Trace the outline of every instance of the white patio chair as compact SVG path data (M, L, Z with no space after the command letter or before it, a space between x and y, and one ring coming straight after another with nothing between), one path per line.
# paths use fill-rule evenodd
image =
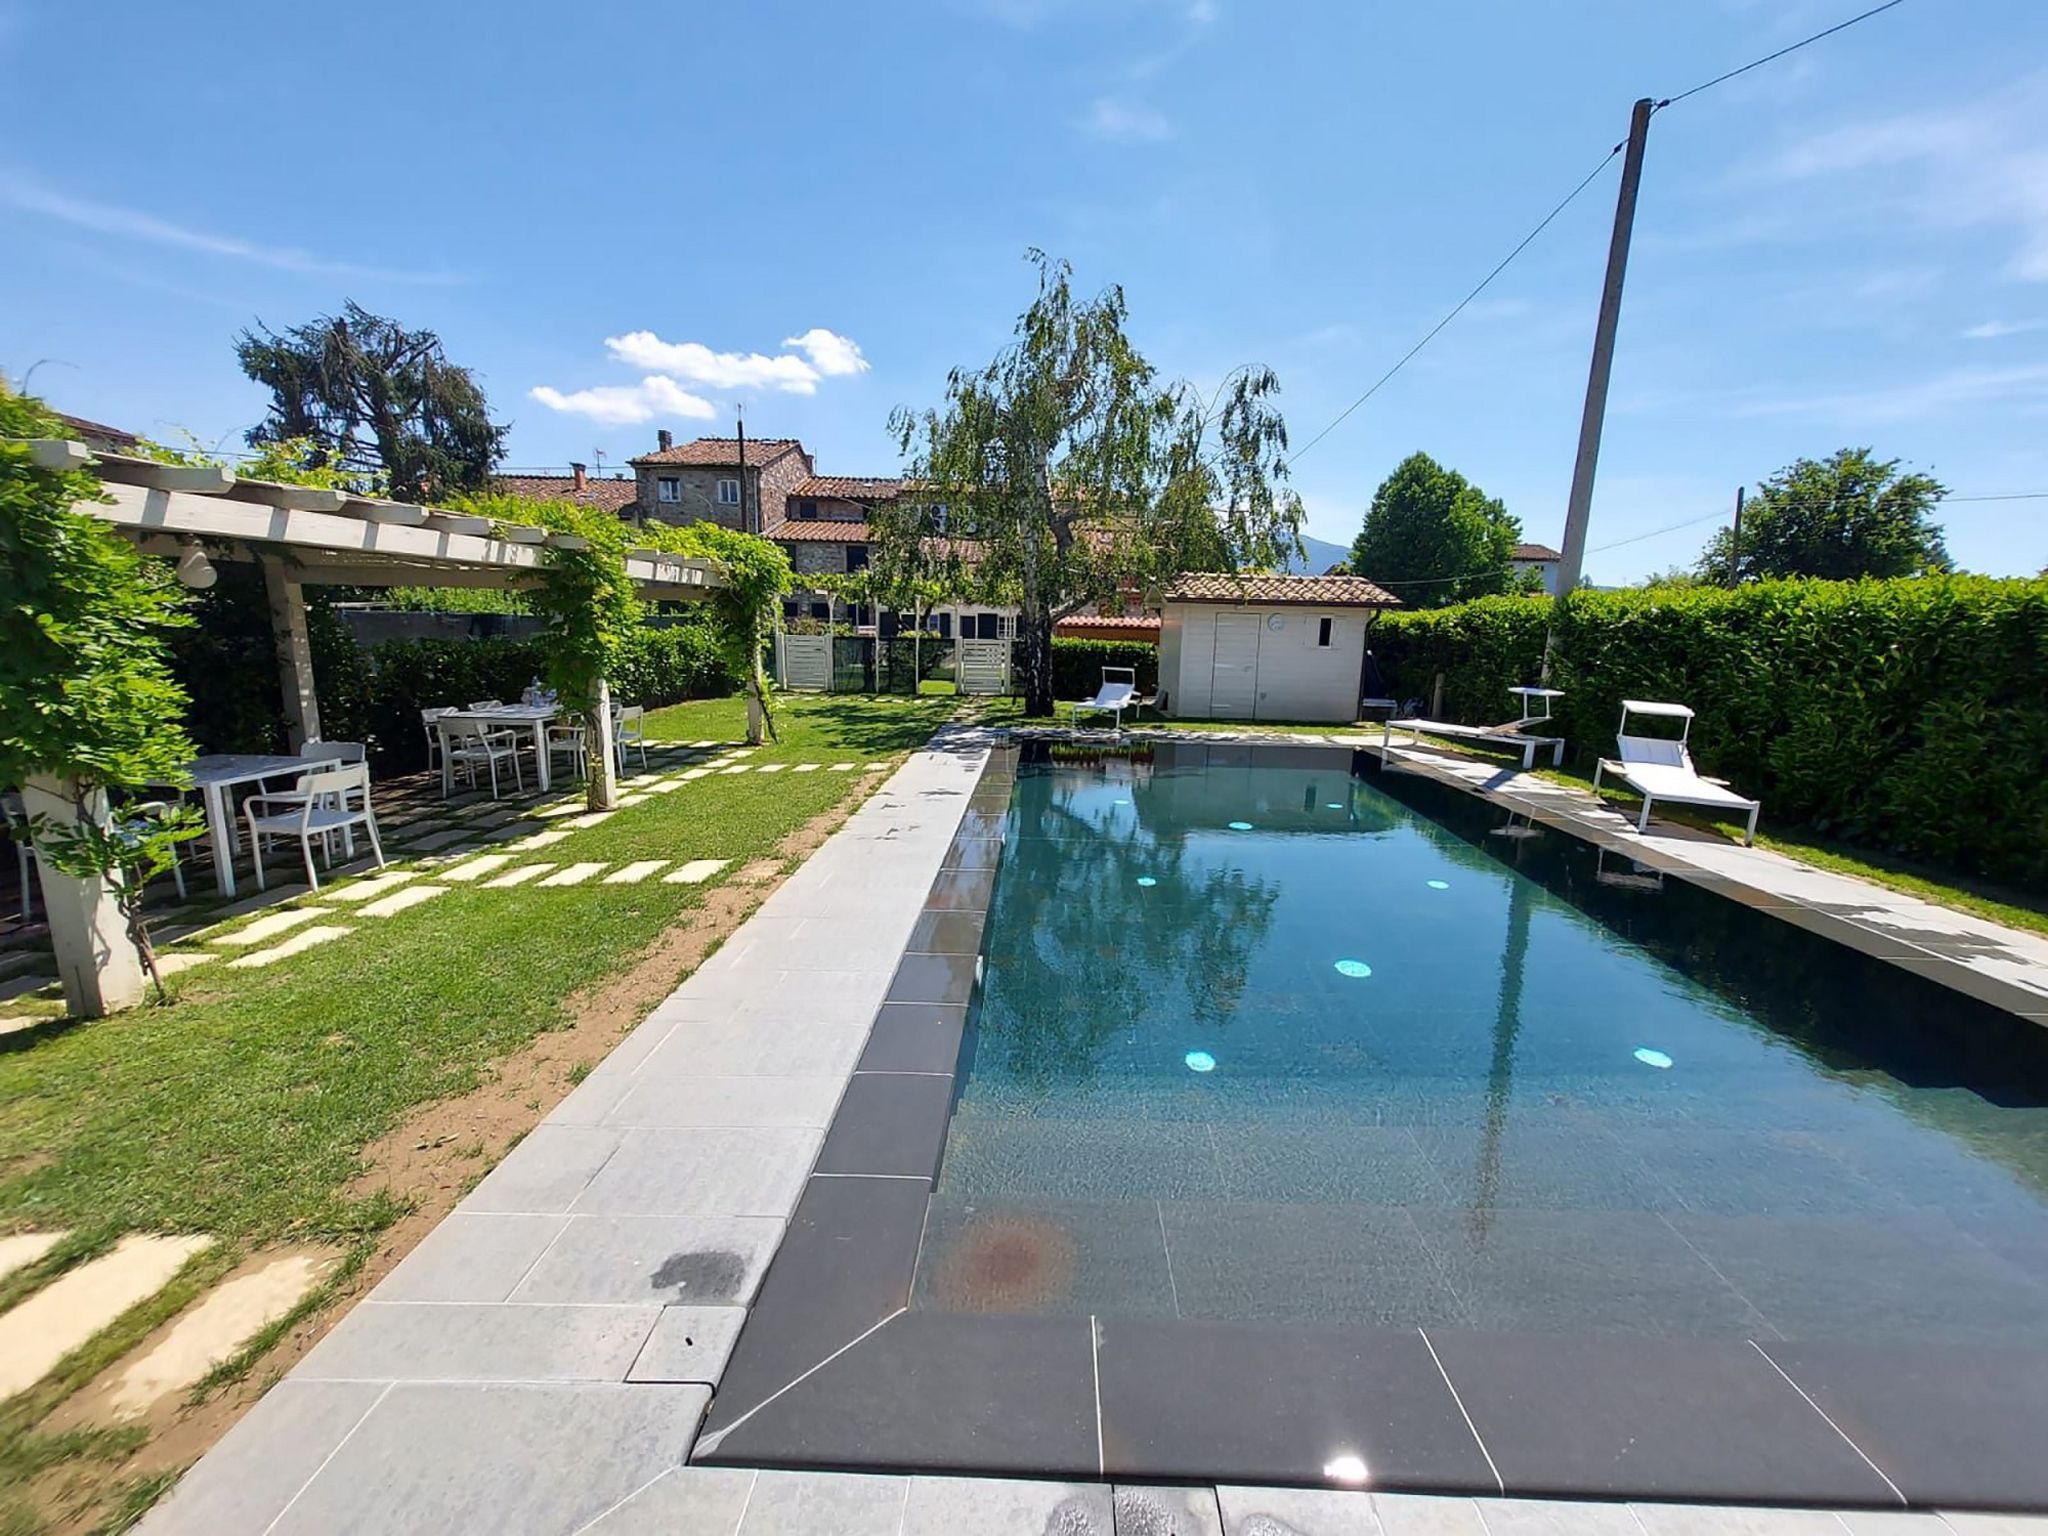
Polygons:
M644 728L645 708L637 705L615 705L612 712L615 744L620 771L624 772L626 764L626 753L629 747L638 747L644 771L649 765Z
M470 702L466 707L472 711L479 711L500 709L504 707L502 701L496 698L489 698Z
M37 870L32 848L32 837L28 826L24 801L17 793L0 794L0 815L4 815L6 830L16 850L21 898L21 920L24 926L33 921L33 896L32 877Z
M455 770L464 769L472 788L476 787L478 765L487 766L490 776L492 799L499 798L498 767L501 762L510 764L515 780L515 787L523 794L523 781L516 732L505 728L494 728L480 721L452 714L436 722L443 739L443 777L444 799L451 793Z
M366 746L362 743L310 741L302 745L299 754L302 758L318 761L322 760L348 764L367 762Z
M457 712L455 706L425 707L420 710L421 721L427 747L427 766L430 772L440 769L441 740L436 729L436 722L445 716Z
M1619 760L1600 759L1592 783L1597 792L1603 774L1611 774L1643 797L1643 804L1637 825L1638 833L1646 833L1654 803L1658 800L1704 807L1747 817L1744 845L1753 844L1761 802L1736 794L1721 781L1699 775L1688 751L1688 739L1694 712L1685 705L1650 701L1624 700L1617 738ZM1678 738L1640 736L1629 733L1630 715L1680 720L1681 724Z
M119 820L122 825L141 831L145 822L161 819L171 814L175 807L175 802L163 800L151 800L121 807ZM175 843L170 848L170 870L175 890L180 901L187 899L188 891L182 868L182 861Z
M574 725L550 725L547 730L547 737L550 765L559 759L565 761L578 777L586 776L588 767L586 734L583 727Z
M1117 729L1121 729L1123 711L1136 708L1136 668L1122 667L1103 667L1102 684L1094 698L1076 702L1073 706L1073 718L1077 724L1082 712L1106 713L1112 716Z
M324 843L335 831L351 832L356 825L364 826L380 869L385 863L370 797L368 768L360 763L311 772L300 777L289 795L251 797L243 806L251 844L258 890L267 889L263 859L264 837L295 837L300 841L309 888L319 889L312 847L316 837Z

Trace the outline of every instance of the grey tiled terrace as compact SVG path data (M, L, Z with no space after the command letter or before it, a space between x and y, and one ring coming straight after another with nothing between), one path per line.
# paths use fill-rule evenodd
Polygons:
M2048 1536L2048 1521L1992 1515L1873 1514L1376 1495L1328 1490L1120 1487L1111 1484L766 1471L685 1463L741 1322L788 1221L914 926L924 921L938 953L971 950L964 922L944 929L919 913L989 751L986 740L951 731L909 762L725 946L663 1004L208 1456L143 1525L150 1534L498 1532L772 1536L793 1532L934 1536L1577 1536L1697 1532L1704 1536ZM870 1072L907 1072L947 1040L949 1005L891 1004ZM844 1153L865 1167L900 1150L857 1146Z

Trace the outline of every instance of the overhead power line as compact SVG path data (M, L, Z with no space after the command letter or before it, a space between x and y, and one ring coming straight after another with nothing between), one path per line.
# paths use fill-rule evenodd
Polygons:
M1657 102L1656 109L1661 110L1712 88L1903 4L1905 0L1887 0L1885 2L1789 45Z
M1362 394L1290 457L1290 463L1296 462L1374 395L1463 311L1594 181L1622 149L1617 143L1593 169L1516 244L1498 264L1412 347Z

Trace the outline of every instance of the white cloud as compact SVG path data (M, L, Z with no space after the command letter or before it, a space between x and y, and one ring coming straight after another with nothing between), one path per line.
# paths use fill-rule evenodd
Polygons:
M1953 370L1918 382L1833 394L1820 393L1751 400L1738 405L1732 413L1740 417L1814 415L1857 424L1913 420L1954 409L2007 401L2024 406L2048 403L2048 365L2030 365L1999 369L1971 368Z
M1080 124L1082 130L1097 138L1117 142L1160 142L1173 137L1173 125L1164 115L1152 109L1110 96L1096 98Z
M1940 228L1996 228L2011 231L2018 243L2007 267L2011 275L2029 281L2048 281L2048 152L2040 147L2048 130L2043 77L2036 76L2004 94L1955 110L1913 112L1818 133L1777 157L1767 170L1778 179L1801 182L1858 180L1858 190L1880 206L1898 209L1924 224Z
M390 282L439 284L463 281L458 274L384 268L322 258L297 248L267 245L171 222L148 213L70 196L26 178L0 173L0 201L21 210L98 233L241 261L297 273Z
M815 327L797 336L785 338L782 345L787 348L795 348L805 353L818 374L829 377L856 375L869 370L869 366L859 346L850 339L823 327Z
M2038 321L1994 321L1985 322L1969 327L1961 333L1965 339L1985 340L2038 331L2048 327L2048 322Z
M582 416L600 424L618 426L639 424L658 417L713 419L718 413L711 402L682 389L674 379L661 375L649 375L633 386L601 386L565 393L543 385L529 391L532 398L554 411Z
M803 358L788 353L772 357L757 353L717 352L698 342L671 343L645 330L605 339L605 345L614 359L637 367L660 370L709 387L721 389L766 388L803 395L814 394L821 372Z

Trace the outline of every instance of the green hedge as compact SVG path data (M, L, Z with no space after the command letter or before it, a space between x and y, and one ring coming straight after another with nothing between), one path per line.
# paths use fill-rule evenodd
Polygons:
M1055 638L1052 643L1053 689L1055 699L1065 701L1092 698L1101 688L1103 666L1133 667L1137 670L1138 689L1141 694L1156 693L1159 655L1157 644L1081 639Z
M314 603L308 617L323 736L368 743L378 773L403 772L425 767L426 751L419 709L489 697L514 700L545 670L540 639L407 639L361 648L324 604ZM190 730L204 752L270 752L286 750L274 650L261 583L232 566L197 605L197 625L173 634L174 668L191 695ZM736 691L703 617L692 614L679 624L643 627L629 643L612 679L614 698L653 707Z
M1552 682L1567 692L1556 713L1580 765L1610 752L1623 697L1678 700L1698 710L1692 745L1700 768L1763 800L1766 817L1953 869L2037 888L2048 886L2048 580L1959 577L1855 582L1785 581L1717 588L1574 593L1560 615ZM1378 625L1372 647L1394 692L1428 700L1436 673L1445 675L1445 715L1474 724L1513 716L1507 685L1536 679L1552 605L1545 599L1493 598L1434 612L1389 614Z

